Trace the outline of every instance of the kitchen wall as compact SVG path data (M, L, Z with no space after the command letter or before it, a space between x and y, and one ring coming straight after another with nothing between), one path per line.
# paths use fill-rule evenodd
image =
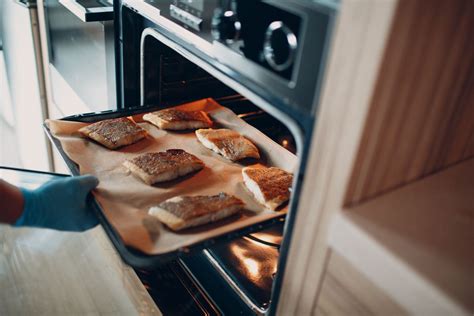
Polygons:
M2 48L2 37L3 39L2 32L2 25L0 22L0 51ZM0 1L0 16L2 16L3 1Z
M42 127L45 116L46 107L42 82L43 78L42 67L40 63L41 53L39 47L39 36L36 10L34 6L28 7L12 0L2 1L2 14L0 18L0 24L2 24L3 44L3 55L5 63L6 75L12 105L13 119L10 124L14 129L17 137L12 146L18 149L19 155L18 164L25 168L49 171L51 167L49 153L50 148ZM6 87L6 83L2 83L2 87Z

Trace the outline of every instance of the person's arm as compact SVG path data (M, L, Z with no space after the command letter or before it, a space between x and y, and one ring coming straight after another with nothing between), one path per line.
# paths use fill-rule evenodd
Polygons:
M49 228L68 231L83 231L96 226L98 222L96 217L87 206L86 201L88 193L98 185L98 178L88 175L75 177L65 177L58 180L53 180L46 183L34 190L30 190L23 188L18 188L2 180L0 184L0 221L6 223L14 224L16 226L27 226Z
M0 199L1 203L0 222L5 223L11 224L15 223L22 213L24 205L24 201L23 196L20 189L16 187L1 179L0 180Z

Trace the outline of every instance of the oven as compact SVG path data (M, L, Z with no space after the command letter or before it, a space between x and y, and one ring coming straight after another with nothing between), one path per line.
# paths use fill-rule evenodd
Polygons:
M164 314L274 314L277 309L279 292L284 271L287 251L293 229L293 219L298 210L298 197L305 182L305 169L311 134L316 122L320 89L324 74L325 59L330 45L331 32L338 7L336 1L295 1L203 0L145 1L123 0L116 3L117 45L120 108L153 106L168 107L175 104L211 97L257 128L285 148L298 156L299 167L296 173L288 216L257 232L194 252L153 269L136 269L137 273Z
M183 249L165 257L146 257L125 248L102 217L101 222L125 261L131 264L161 311L166 315L221 315L276 314L286 261L302 187L312 184L305 174L312 132L317 122L319 95L325 72L326 57L330 48L331 34L338 11L338 1L322 0L311 1L305 0L282 1L270 0L122 0L114 2L116 55L117 110L73 116L65 119L85 122L143 112L207 98L212 98L283 147L297 156L298 162L294 175L288 213L236 233L206 241L197 246ZM70 162L72 173L78 173L78 169ZM60 145L53 139L60 151Z
M116 104L114 42L114 21L112 0L89 0L85 1L67 0L43 0L39 2L43 16L45 31L44 37L45 53L47 57L49 101L52 113L58 112L63 115L67 115L89 111L97 111L115 108Z

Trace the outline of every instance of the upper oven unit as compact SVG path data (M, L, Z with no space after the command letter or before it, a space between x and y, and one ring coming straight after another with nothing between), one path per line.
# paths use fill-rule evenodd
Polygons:
M45 28L44 44L47 49L48 71L49 81L47 87L50 97L49 103L62 115L69 115L83 112L98 111L116 108L115 56L114 51L114 16L112 0L90 0L86 1L64 0L43 0L41 5L43 9Z
M159 25L165 30L177 45L185 47L244 85L251 87L256 94L264 96L275 106L280 105L282 111L298 115L304 119L309 116L313 116L316 111L326 52L337 5L336 1L330 1L220 0L161 0L147 1L123 0L124 6L146 18L141 22L131 21L126 13L122 15L124 24L119 35L122 43L134 41L139 46L135 35L148 26ZM131 91L123 100L124 104L133 105L140 103L138 93L132 91L137 89L126 86L122 89ZM122 66L124 72L136 72L138 60L133 61L127 57L127 64Z

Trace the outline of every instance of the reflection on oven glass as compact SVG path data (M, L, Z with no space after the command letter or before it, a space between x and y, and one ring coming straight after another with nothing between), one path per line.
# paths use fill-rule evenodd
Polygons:
M248 271L250 275L254 278L258 277L259 273L259 263L253 259L249 258L245 258L243 261L245 266L246 266Z
M262 244L249 239L246 239L255 243L253 246L260 247L262 251L255 251L255 247L244 247L236 243L231 246L231 251L237 260L236 259L237 264L241 270L242 274L246 275L248 279L261 288L266 288L268 280L276 272L277 266L276 256L272 253L278 250L271 251L273 247Z

